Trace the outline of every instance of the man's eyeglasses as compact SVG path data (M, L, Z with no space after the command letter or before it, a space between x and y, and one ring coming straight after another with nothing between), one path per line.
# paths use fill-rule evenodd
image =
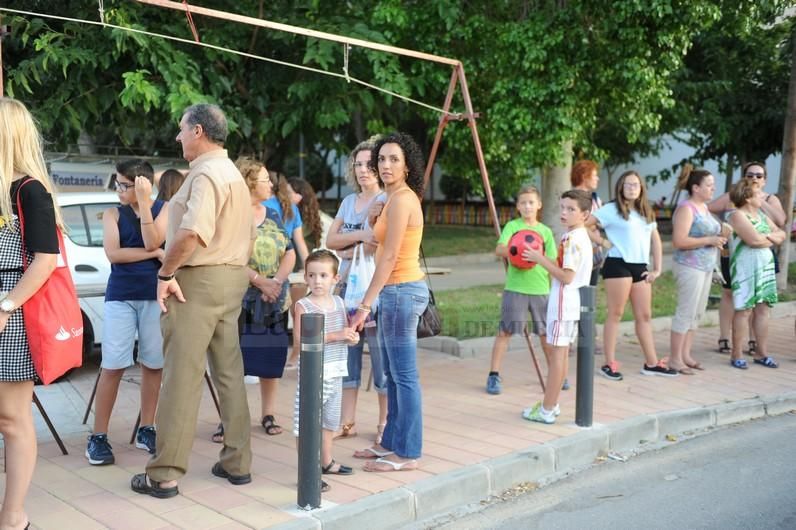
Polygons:
M746 173L745 176L746 178L763 179L765 178L765 174L763 173Z
M134 184L128 184L117 181L113 184L117 192L125 192L130 189L134 187Z

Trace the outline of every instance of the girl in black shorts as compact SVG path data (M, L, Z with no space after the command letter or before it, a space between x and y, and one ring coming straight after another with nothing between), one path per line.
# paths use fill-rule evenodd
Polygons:
M615 200L594 212L587 225L597 223L605 230L607 237L613 245L607 254L602 271L605 280L607 313L604 328L604 347L605 363L600 373L607 378L618 381L622 379L615 353L618 328L626 303L630 298L635 321L635 330L645 358L641 373L647 375L676 376L677 372L658 361L653 338L651 323L651 296L652 284L661 273L662 259L662 246L653 211L648 202L643 179L634 171L627 171L620 176L615 187ZM651 248L653 256L652 270L647 269Z

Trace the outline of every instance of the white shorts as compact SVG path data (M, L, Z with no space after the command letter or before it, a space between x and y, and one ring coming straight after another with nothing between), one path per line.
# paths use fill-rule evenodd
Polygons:
M137 337L138 341L138 361L147 368L160 370L163 366L163 352L160 322L161 310L157 300L129 300L127 301L108 301L104 303L103 337L101 349L102 354L101 367L107 369L124 369L134 364L133 351Z
M332 378L324 378L323 382L322 397L321 425L323 430L338 431L340 427L341 417L342 389L343 377L334 377ZM298 383L297 387L294 405L294 436L299 436L299 421L300 385Z
M570 346L576 340L579 327L579 321L562 321L548 320L546 327L546 339L547 343L553 346Z

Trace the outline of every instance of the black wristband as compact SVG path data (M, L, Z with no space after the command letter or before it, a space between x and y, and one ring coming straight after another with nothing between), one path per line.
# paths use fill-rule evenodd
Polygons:
M162 275L158 274L156 278L160 281L164 281L164 282L173 280L175 278L175 274L166 275Z

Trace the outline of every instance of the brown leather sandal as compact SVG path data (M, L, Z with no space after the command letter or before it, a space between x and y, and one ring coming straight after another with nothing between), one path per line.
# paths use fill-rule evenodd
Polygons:
M334 439L345 438L352 438L357 436L358 434L356 430L354 430L355 422L350 422L352 423L342 424L340 433L335 436Z
M375 440L375 445L380 445L382 440L383 435L386 424L378 424L377 427L377 432Z

